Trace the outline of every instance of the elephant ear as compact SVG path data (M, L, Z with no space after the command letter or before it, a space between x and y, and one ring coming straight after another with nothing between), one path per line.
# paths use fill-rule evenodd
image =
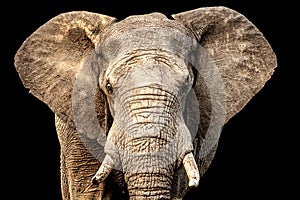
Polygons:
M199 68L196 67L194 91L199 102L200 110L200 122L197 135L194 140L194 153L196 155L201 175L203 175L213 159L217 146L218 139L223 125L246 105L255 94L261 90L264 85L272 75L277 64L276 57L270 45L261 32L243 15L231 9L224 7L205 7L173 15L172 17L181 23L191 31L198 41L200 52L196 65L198 64Z
M61 14L53 18L40 27L30 36L26 39L17 52L15 56L15 66L21 80L26 88L28 88L33 95L48 105L51 110L65 123L70 123L74 124L74 113L80 105L72 105L74 90L74 86L77 80L82 80L82 76L78 76L80 70L85 72L80 73L83 74L90 70L82 70L82 68L89 68L97 58L94 49L101 40L101 35L105 28L114 22L115 18L99 14L82 11L75 11ZM101 91L96 94L96 103L105 104L105 99ZM103 117L105 112L103 104L97 112L97 116ZM81 97L82 103L76 98L77 104L83 103L81 106L84 106L84 99ZM85 89L88 85L82 86L77 85L77 89ZM93 134L89 137L96 137Z

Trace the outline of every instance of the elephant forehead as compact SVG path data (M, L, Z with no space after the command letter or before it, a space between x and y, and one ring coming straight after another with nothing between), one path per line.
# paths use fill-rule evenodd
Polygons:
M114 24L106 29L103 35L103 38L110 36L118 35L118 34L130 31L141 28L145 28L158 27L165 28L167 27L172 29L175 30L175 29L191 36L193 35L182 23L178 22L179 21L169 19L164 15L162 13L154 12L154 13L139 15L133 15L126 18Z
M107 38L101 44L98 49L99 54L105 59L106 67L106 71L105 73L107 77L114 74L118 77L133 67L143 64L151 59L155 62L159 63L163 63L174 67L172 68L179 72L184 72L186 69L187 63L193 63L193 51L197 44L196 40L183 32L171 27L143 27L116 34Z
M177 57L188 58L191 52L197 43L197 42L194 38L179 30L172 27L142 27L115 34L108 37L99 45L97 51L101 53L110 63L114 62L127 55L129 55L134 51L143 49L146 50L152 49L155 50L164 50L169 52L177 56Z

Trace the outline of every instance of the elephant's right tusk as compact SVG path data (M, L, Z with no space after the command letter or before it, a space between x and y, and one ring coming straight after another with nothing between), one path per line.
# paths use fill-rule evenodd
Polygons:
M191 151L190 153L186 154L183 160L183 165L187 174L189 181L189 187L197 187L199 183L200 179L200 176L196 162L192 153Z
M113 163L112 158L108 155L106 155L101 165L95 175L93 176L92 181L93 183L97 184L104 181L108 176L112 170L114 168L110 165Z

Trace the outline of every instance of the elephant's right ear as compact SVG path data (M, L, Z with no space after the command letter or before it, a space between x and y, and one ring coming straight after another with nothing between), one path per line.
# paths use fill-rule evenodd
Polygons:
M72 94L75 80L80 67L91 54L93 54L95 46L101 41L101 35L105 28L113 23L116 19L108 16L84 11L75 11L61 14L53 18L39 28L29 37L24 42L15 55L15 67L25 87L28 88L33 95L48 105L53 112L62 120L66 123L72 122Z

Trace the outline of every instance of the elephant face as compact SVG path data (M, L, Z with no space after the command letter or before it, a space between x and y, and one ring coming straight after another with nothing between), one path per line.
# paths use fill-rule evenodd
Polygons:
M169 198L174 174L179 165L178 160L182 161L186 155L189 155L193 148L191 135L183 117L186 97L193 85L193 74L188 62L184 60L190 53L193 43L183 24L179 33L174 32L175 23L158 14L152 14L143 16L132 17L121 22L105 33L106 37L96 51L105 59L101 65L106 66L100 76L100 88L105 92L113 120L112 126L108 134L104 150L107 160L107 166L114 168L119 165L124 174L130 196L138 196L136 188L139 188L140 193L144 192L143 196L155 194L161 198ZM190 183L196 186L199 180L199 173L193 157L186 157L195 165L189 170L195 174ZM133 27L127 31L121 29L128 24L135 24L146 19L150 20L147 24L152 27ZM108 174L110 170L100 168L94 179L103 181L103 174ZM155 184L142 185L139 180L146 177L150 181L155 181ZM110 33L117 28L121 33L116 34ZM164 24L173 26L170 28L165 28ZM161 21L156 24L157 17ZM181 42L181 46L175 46Z
M213 159L222 127L226 122L245 106L250 99L259 91L271 76L276 65L276 57L267 41L255 26L239 13L224 7L207 7L177 14L170 19L160 13L132 16L118 22L113 17L87 12L71 12L58 15L42 26L25 41L15 56L15 66L25 87L30 89L31 93L47 104L55 114L57 131L61 145L62 193L64 199L97 199L112 198L118 190L123 191L125 197L132 199L182 199L190 187L196 187Z

